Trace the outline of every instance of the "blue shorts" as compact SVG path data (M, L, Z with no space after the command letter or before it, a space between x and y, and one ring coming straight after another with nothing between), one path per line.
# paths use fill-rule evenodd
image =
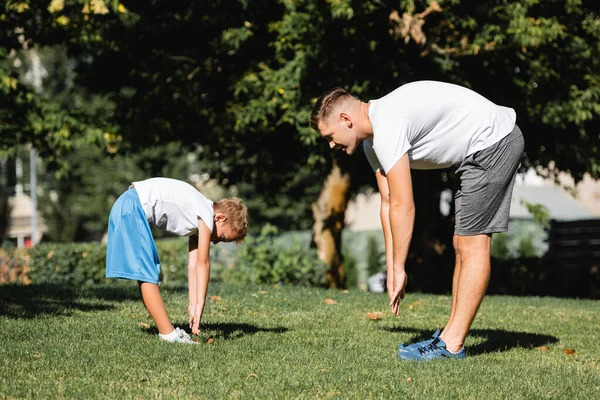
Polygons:
M158 284L160 275L160 264L156 247L147 219L136 190L131 188L119 197L112 207L109 218L106 265L106 278L123 278Z

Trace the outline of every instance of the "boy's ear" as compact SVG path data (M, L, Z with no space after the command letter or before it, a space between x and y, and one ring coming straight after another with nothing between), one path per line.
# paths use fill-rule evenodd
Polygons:
M222 222L226 221L227 218L226 217L223 213L215 213L214 218L215 222Z

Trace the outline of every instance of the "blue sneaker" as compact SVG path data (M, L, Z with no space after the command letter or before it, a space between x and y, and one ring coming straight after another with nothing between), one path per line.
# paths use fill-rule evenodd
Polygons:
M428 361L438 359L466 359L466 349L464 348L457 353L453 353L447 350L446 345L441 338L437 337L428 344L415 348L409 351L398 351L398 357L404 360L417 361Z
M398 345L398 350L401 351L410 351L415 348L417 348L422 346L428 344L438 337L441 333L441 329L437 329L430 339L423 341L406 345L402 344L402 343Z

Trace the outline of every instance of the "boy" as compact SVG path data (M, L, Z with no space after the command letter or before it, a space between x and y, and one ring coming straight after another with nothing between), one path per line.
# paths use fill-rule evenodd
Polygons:
M169 319L158 288L160 265L155 243L150 228L150 224L173 234L189 237L188 271L189 303L188 309L189 325L193 334L200 334L200 322L204 306L209 281L210 269L209 249L211 243L241 241L245 238L247 231L247 209L238 198L223 199L215 202L209 200L190 184L178 180L166 178L151 178L143 181L133 182L129 189L120 196L112 207L109 220L107 250L106 277L138 280L143 302L159 331L158 338L162 341L195 344L183 329L174 328Z

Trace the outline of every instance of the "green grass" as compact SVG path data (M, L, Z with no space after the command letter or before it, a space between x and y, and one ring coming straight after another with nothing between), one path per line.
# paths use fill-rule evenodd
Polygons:
M220 296L221 300L208 300L198 347L157 342L156 331L139 298L135 284L117 284L83 289L70 289L54 286L0 286L0 398L98 398L115 399L138 398L234 398L294 398L537 399L600 399L600 344L597 333L600 322L599 301L549 298L486 297L467 341L470 356L464 361L440 361L421 364L401 361L394 356L397 343L423 339L445 323L450 303L450 296L409 294L403 303L400 318L393 317L387 307L387 296L356 291L348 292L271 286L241 287L211 284L209 296ZM172 319L179 327L186 322L187 293L185 287L163 286L163 295ZM376 311L384 312L381 320L372 321L364 314ZM331 305L323 302L330 297L339 304ZM575 354L566 354L564 349L575 349Z

